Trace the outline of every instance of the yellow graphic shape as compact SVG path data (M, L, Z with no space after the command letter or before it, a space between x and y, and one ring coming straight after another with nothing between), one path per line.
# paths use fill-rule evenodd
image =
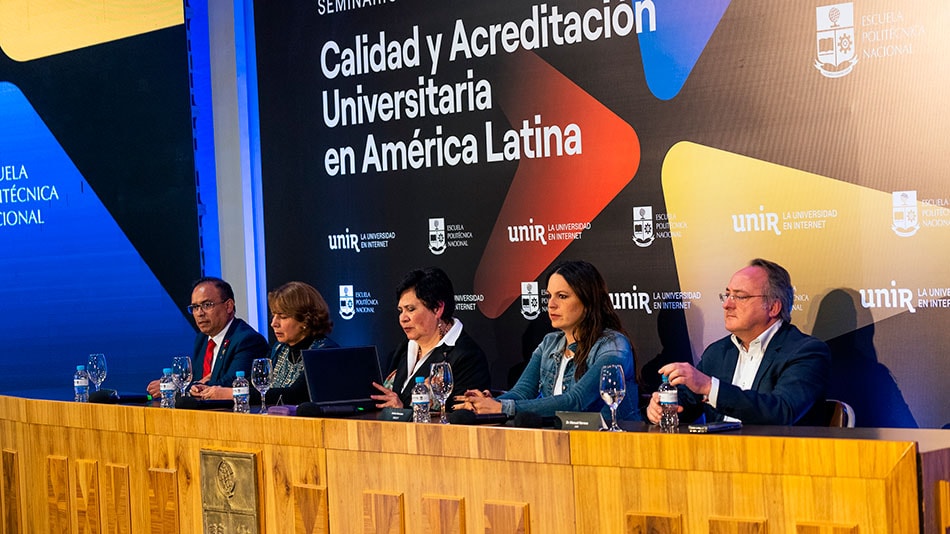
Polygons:
M179 0L132 1L126 0L3 0L0 4L0 47L10 58L22 62L182 24L184 20L183 3Z
M692 342L698 355L707 344L725 335L720 297L733 273L758 256L779 263L789 271L797 294L791 320L804 331L828 339L901 313L915 313L922 321L929 310L926 301L949 286L946 273L950 250L946 245L950 222L950 210L916 201L919 229L910 237L899 237L893 227L906 223L907 210L895 210L893 192L883 192L688 142L680 142L670 149L663 164L662 180L679 283L682 292L701 292L701 297L692 301L686 312Z

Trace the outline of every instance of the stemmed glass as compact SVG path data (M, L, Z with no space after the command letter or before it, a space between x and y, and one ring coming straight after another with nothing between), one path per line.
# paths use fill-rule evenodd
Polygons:
M192 362L190 356L182 355L173 358L172 371L173 378L183 398L186 394L187 388L190 384L193 378Z
M107 375L107 365L105 355L101 353L94 353L89 355L88 362L86 368L87 373L91 381L94 383L96 392L100 390L101 385L104 381Z
M251 380L253 386L259 391L261 398L261 407L260 412L263 416L267 414L267 409L265 401L265 397L266 393L270 387L271 362L269 358L259 358L252 361Z
M435 399L439 402L441 409L440 424L448 424L446 412L446 402L452 392L454 384L453 376L451 366L448 362L440 362L432 365L430 371L430 388Z
M617 424L616 409L622 401L625 395L625 380L623 368L619 363L602 366L600 378L600 391L601 397L605 403L609 406L611 411L612 423L608 431L615 432L622 432L622 429Z

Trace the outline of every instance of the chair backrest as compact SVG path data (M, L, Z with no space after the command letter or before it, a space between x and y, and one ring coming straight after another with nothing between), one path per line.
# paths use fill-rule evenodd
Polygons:
M827 412L829 415L829 421L828 426L833 427L851 428L855 427L855 414L853 409L850 405L843 401L828 398L825 402Z

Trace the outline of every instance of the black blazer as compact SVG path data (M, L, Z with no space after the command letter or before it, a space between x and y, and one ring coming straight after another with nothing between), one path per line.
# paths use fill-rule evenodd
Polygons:
M727 415L740 419L744 424L790 425L798 421L815 403L824 400L830 372L830 351L824 342L803 333L793 325L785 322L770 340L750 390L743 390L731 384L738 360L738 350L728 336L713 343L705 350L697 367L702 373L719 378L720 384L716 409L702 402L702 398L683 387L678 388L684 408L683 420L688 423L704 412L708 421L720 421Z
M454 347L443 345L436 348L423 365L421 365L402 389L402 385L406 380L408 372L407 363L408 339L396 349L391 358L393 364L387 376L394 371L393 389L397 394L405 407L411 406L412 387L416 376L429 377L431 364L444 361L449 362L453 370L454 385L452 395L458 395L469 389L489 390L491 379L487 359L484 353L474 340L463 330Z

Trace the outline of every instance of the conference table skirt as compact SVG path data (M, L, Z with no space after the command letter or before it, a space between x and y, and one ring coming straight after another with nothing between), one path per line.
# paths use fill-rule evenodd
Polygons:
M722 434L662 434L640 423L623 433L404 423L369 420L318 419L46 401L0 396L0 428L2 532L232 532L306 533L423 532L511 533L756 532L783 533L945 533L950 526L950 431L760 427Z

